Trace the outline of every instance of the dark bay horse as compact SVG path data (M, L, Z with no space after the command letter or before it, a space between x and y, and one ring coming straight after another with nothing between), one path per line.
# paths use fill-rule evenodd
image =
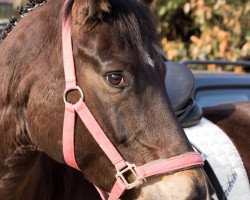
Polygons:
M9 200L23 199L27 200L42 199L98 199L99 195L90 182L109 192L114 184L116 172L112 164L81 121L79 117L76 118L75 135L75 157L81 173L66 165L63 154L62 139L64 112L63 92L65 87L63 65L61 40L62 20L66 15L72 14L71 27L74 59L76 70L77 82L84 92L85 102L98 123L121 154L126 160L139 166L154 160L167 158L193 151L191 146L178 122L168 101L164 80L166 72L161 53L158 46L154 21L147 1L137 0L70 0L65 11L64 0L49 0L31 12L19 22L0 45L0 75L1 79L0 94L0 199ZM200 166L195 166L171 173L148 178L142 185L123 194L122 199L181 199L209 199L210 193L204 172ZM69 101L75 102L78 98L78 94L73 91L68 94Z

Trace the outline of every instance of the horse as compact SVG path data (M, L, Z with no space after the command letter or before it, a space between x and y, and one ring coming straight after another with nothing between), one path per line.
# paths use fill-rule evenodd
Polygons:
M0 199L10 200L17 199L100 199L97 189L103 199L102 191L110 192L113 185L118 182L118 188L122 199L210 199L212 192L205 174L202 168L203 162L200 155L194 151L177 119L169 102L164 79L167 72L164 63L164 57L159 47L154 19L150 6L150 1L138 0L68 0L50 0L37 4L35 0L30 0L25 10L31 10L18 22L12 21L15 26L8 34L4 33L5 38L0 45L0 74L2 82L0 88L0 136L1 140L0 153ZM69 81L69 86L65 91L65 78L70 73L64 73L65 62L75 66L75 79ZM89 129L87 118L81 121L84 117L83 110L89 115L100 136L95 138ZM64 142L64 129L74 131L75 135L68 135L72 141ZM75 113L70 108L75 109L78 102L82 106L76 118L71 118ZM157 175L146 178L146 169ZM65 49L63 41L64 35L68 42ZM118 156L120 160L113 167L114 161ZM63 122L70 118L70 126ZM111 152L106 153L107 147ZM79 87L75 87L76 80ZM30 6L36 7L33 11ZM65 35L61 32L66 29Z

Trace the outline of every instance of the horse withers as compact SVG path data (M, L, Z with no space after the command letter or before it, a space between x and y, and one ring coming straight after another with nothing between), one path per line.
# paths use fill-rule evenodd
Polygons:
M129 0L124 1L116 0L73 0L65 2L61 0L49 0L31 12L19 22L0 45L0 67L2 83L0 89L0 133L1 137L0 156L0 199L99 199L98 194L90 182L105 191L110 192L115 180L116 169L108 157L89 132L91 132L78 116L75 120L73 152L78 171L66 165L62 137L65 105L62 97L65 90L65 83L62 46L62 23L70 16L71 20L70 27L77 84L83 92L82 97L97 123L112 143L115 150L128 162L140 166L159 159L167 159L193 151L191 146L177 120L169 103L164 82L166 72L163 59L157 43L155 24L147 1ZM182 168L171 172L143 179L141 184L125 192L121 199L209 199L209 191L205 175L200 164L185 167L185 163ZM75 90L68 90L66 101L74 104L79 100L79 93ZM131 174L125 174L127 180L131 180Z

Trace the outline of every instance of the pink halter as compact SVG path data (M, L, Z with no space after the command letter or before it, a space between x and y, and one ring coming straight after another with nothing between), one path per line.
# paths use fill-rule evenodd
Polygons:
M160 174L171 172L189 167L198 166L202 166L204 162L200 154L193 152L187 153L167 159L162 159L154 161L138 167L136 165L126 162L100 127L84 102L84 96L82 91L76 83L75 71L72 48L71 33L70 24L71 18L70 16L63 22L62 29L62 36L63 56L66 88L64 93L65 111L63 131L63 151L65 162L70 166L78 170L80 170L76 162L74 151L74 135L75 113L77 113L93 137L108 157L115 167L117 172L116 177L117 180L110 193L109 200L115 200L119 199L125 190L131 189L143 183L146 179L148 177ZM78 90L81 96L80 100L75 104L70 104L66 98L67 92L72 90ZM134 175L135 181L131 183L125 178L124 174L129 171ZM101 190L97 188L103 200L106 199Z

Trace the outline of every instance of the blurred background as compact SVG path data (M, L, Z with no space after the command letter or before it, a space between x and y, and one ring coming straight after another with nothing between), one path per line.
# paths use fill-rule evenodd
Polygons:
M156 14L158 21L158 30L162 47L169 60L179 61L187 59L199 60L220 59L232 61L241 60L250 60L250 0L155 0L152 6ZM16 15L16 9L20 4L25 3L25 0L0 0L0 22L4 22L13 15ZM219 66L209 65L205 67L209 70L220 70ZM240 74L242 68L232 68L228 65L226 70L238 70Z

